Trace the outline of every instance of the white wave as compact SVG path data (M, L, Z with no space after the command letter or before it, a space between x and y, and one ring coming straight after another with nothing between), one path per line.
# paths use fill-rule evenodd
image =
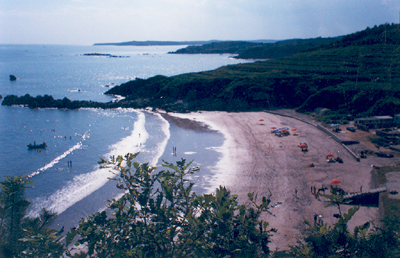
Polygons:
M168 141L170 138L170 131L169 129L170 125L167 120L163 118L160 114L156 113L152 113L155 115L162 121L161 129L165 136L163 141L159 144L156 150L158 152L153 155L153 159L148 163L152 166L156 166L156 165L164 152L167 145Z
M41 173L42 172L52 167L56 164L59 163L60 160L64 158L68 155L72 153L73 151L82 147L82 142L79 142L70 148L62 154L61 155L57 157L49 163L44 165L43 167L34 172L27 176L30 178Z
M189 155L193 155L197 153L198 152L192 152L188 151L190 152L184 152L184 154Z
M37 216L42 208L45 208L59 214L63 212L68 208L86 197L103 186L108 182L110 177L114 177L115 175L111 173L109 169L102 169L98 168L91 172L77 176L63 188L58 190L46 198L39 198L32 202L32 208L28 215L29 217L33 217ZM142 112L134 111L138 113L138 119L134 124L132 133L118 142L110 146L110 152L105 155L105 159L111 156L123 155L127 153L135 153L141 151L145 146L145 144L149 136L145 128L145 116Z
M145 143L149 137L148 133L145 128L145 115L141 112L135 111L138 112L138 120L134 123L133 128L131 135L124 138L120 141L114 144L110 147L111 151L105 155L107 157L112 156L123 155L127 153L135 153L141 151L145 147Z

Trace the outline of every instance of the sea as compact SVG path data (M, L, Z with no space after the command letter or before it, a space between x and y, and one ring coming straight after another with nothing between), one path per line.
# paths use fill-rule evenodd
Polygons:
M158 171L166 168L160 166L165 161L172 163L184 159L201 169L191 178L195 183L195 193L204 193L212 191L213 179L217 172L214 167L223 154L217 150L222 146L225 138L221 133L207 129L203 126L183 126L174 119L168 119L157 113L144 110L126 109L81 109L77 110L35 109L19 106L0 106L0 180L4 180L3 176L13 176L22 175L33 182L33 187L26 190L25 196L31 203L28 210L28 216L35 217L44 208L59 214L53 224L54 228L70 228L78 225L80 220L96 212L106 209L110 199L117 198L123 194L116 186L115 175L108 169L101 169L98 162L101 158L140 152L135 161L156 166ZM0 45L0 94L3 98L8 95L50 95L57 99L68 98L72 100L89 100L102 102L117 101L117 97L103 94L109 89L136 78L146 79L156 75L172 76L187 73L211 70L227 65L250 62L233 58L226 54L199 54L189 55L167 54L185 46L78 46L56 45ZM27 144L35 144L47 143L47 149L29 150ZM104 55L83 55L92 53L109 54L118 57L114 58ZM9 75L16 75L17 81L9 81Z

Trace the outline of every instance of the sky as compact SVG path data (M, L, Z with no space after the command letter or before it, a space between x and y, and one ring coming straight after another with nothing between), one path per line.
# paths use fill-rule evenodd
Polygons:
M385 23L399 23L400 0L0 0L0 44L49 44L90 45L97 43L156 40L163 41L220 40L245 40L272 39L276 40L298 38L333 37L347 34Z

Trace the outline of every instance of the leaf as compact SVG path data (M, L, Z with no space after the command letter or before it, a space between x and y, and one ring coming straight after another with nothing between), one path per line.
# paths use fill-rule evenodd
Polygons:
M67 233L66 238L66 245L68 246L72 241L77 234L77 232L75 228L72 228L70 232Z
M56 234L56 236L60 236L64 231L64 225Z
M206 203L207 204L211 202L215 199L213 195L211 194L204 194L204 199Z
M253 201L253 198L254 192L252 193L248 193L248 197L250 201Z
M347 214L345 214L347 213L343 214L344 219L344 223L348 223L354 214L359 210L360 206L356 206L354 207L349 209Z
M116 163L121 163L123 161L123 157L120 155L119 155L116 160L118 162Z

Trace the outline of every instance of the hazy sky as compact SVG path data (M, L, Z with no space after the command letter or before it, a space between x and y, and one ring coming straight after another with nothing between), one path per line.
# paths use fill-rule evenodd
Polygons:
M399 0L0 0L0 44L63 44L90 45L94 43L154 40L170 40L174 41L193 40L208 40L212 39L225 40L276 39L327 37L347 34L385 23L399 23Z

